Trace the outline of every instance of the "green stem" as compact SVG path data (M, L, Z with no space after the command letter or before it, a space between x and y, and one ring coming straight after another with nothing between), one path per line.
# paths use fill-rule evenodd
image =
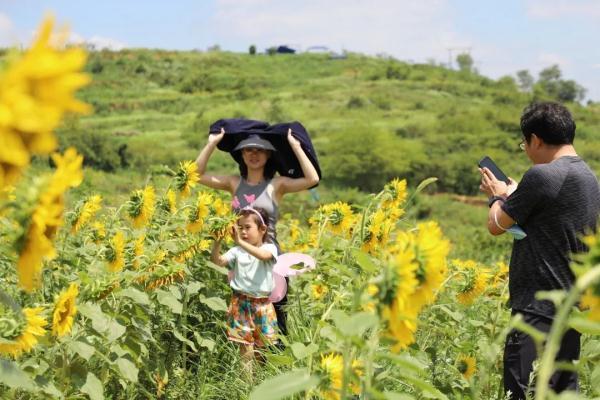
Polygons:
M539 372L536 387L536 400L543 400L547 399L549 392L548 383L554 370L554 365L556 356L559 350L562 337L567 327L569 316L572 308L576 303L582 293L597 280L600 279L600 265L597 265L580 277L569 292L567 297L561 306L555 318L548 336L546 347L541 359Z

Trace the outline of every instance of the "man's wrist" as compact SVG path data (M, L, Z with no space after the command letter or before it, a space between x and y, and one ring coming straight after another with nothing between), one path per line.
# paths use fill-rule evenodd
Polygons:
M493 204L497 201L501 201L504 202L506 201L506 197L502 196L494 195L495 196L491 196L488 201L488 207L490 207L491 208Z

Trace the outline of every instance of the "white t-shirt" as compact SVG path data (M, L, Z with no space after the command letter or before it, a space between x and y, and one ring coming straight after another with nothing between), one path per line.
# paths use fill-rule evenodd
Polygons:
M229 268L235 272L230 284L233 290L246 294L253 297L268 297L274 288L274 282L272 273L274 265L276 261L277 249L275 245L270 243L265 243L259 247L273 254L273 258L267 261L262 261L247 252L242 248L238 246L233 247L225 253L223 257L227 260Z

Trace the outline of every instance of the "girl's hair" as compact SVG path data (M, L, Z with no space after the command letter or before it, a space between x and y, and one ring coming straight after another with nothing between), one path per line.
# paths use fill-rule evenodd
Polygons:
M263 226L268 229L268 225L269 221L268 219L269 215L268 215L267 211L262 208L256 207L257 208L250 207L245 207L238 211L238 217L252 216L256 224L259 228Z
M264 167L263 176L265 180L270 180L275 176L276 170L276 163L273 157L273 153L271 153L266 162ZM248 168L243 161L238 163L240 175L245 179L247 179L248 172Z

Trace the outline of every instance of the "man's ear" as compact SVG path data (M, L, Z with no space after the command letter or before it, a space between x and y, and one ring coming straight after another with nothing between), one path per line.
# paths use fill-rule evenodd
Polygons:
M537 148L541 147L544 143L542 139L534 133L531 134L531 140L530 138L531 145L533 148Z

